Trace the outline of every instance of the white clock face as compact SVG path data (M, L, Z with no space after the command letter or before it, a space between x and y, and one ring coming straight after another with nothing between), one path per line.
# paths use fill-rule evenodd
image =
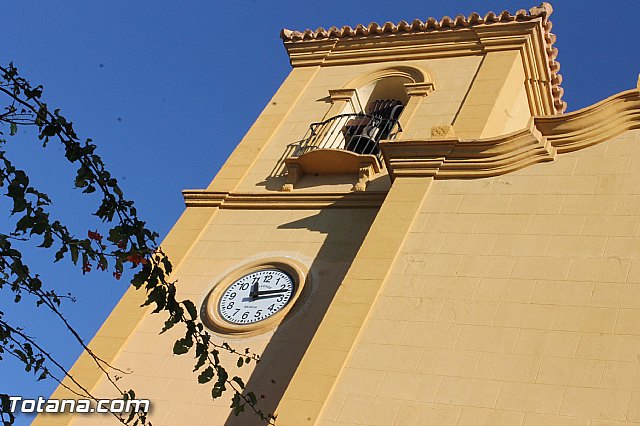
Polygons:
M293 278L285 272L279 269L272 268L257 271L243 276L232 283L222 294L219 300L218 311L223 319L234 324L252 324L263 320L273 315L283 309L291 299L295 291L295 284Z

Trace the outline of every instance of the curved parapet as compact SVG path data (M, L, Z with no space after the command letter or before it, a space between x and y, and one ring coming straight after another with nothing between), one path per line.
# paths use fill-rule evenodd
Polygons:
M380 144L391 177L404 176L431 176L437 179L492 177L512 172L536 163L551 161L555 158L555 150L535 127L532 120L528 128L495 138L472 140L461 140L455 137L414 140L385 141Z
M382 141L380 145L391 177L404 176L431 176L437 179L490 177L505 174L541 162L553 161L556 155L581 149L606 141L626 131L640 128L640 90L635 89L619 93L593 105L568 114L533 118L528 127L522 130L498 137L473 140L461 140L454 137L413 140Z
M640 90L634 89L616 94L597 103L577 111L560 116L534 117L535 125L556 149L558 153L571 152L603 142L626 131L640 128Z

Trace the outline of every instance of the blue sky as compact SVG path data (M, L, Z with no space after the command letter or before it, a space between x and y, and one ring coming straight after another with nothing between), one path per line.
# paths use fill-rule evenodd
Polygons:
M58 108L75 123L76 131L83 137L91 137L130 198L135 199L142 217L164 237L183 209L182 188L205 188L291 69L279 35L280 28L300 29L428 18L449 15L528 8L537 4L517 1L334 1L298 2L269 0L225 2L183 1L102 1L10 2L0 1L0 63L14 62L31 83L44 84L47 103ZM635 87L640 69L640 38L633 20L640 11L638 0L608 2L560 0L554 3L553 25L569 111L584 107L615 93ZM62 149L53 143L44 150L28 131L10 140L15 162L30 173L34 185L53 195L55 216L72 223L80 236L97 226L88 215L92 205L71 189L73 172L62 160ZM65 304L65 311L73 324L89 341L125 290L126 282L114 281L106 274L92 273L84 277L63 265L51 265L52 254L30 250L27 254L37 269L59 293L72 292L79 301ZM0 308L35 335L69 368L81 351L56 322L28 299L15 306L7 289L0 292ZM52 381L37 382L12 362L0 362L0 392L36 397L49 395L56 386ZM6 231L7 202L0 199L0 232Z

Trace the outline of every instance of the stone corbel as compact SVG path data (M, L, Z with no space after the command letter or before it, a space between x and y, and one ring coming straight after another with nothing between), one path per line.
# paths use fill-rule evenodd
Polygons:
M302 177L304 173L301 166L298 164L287 164L287 178L286 182L282 185L281 191L287 192L291 192L294 188L297 183Z
M358 181L353 185L352 191L362 192L366 190L367 183L369 182L371 177L375 172L371 163L360 163L359 171L358 176Z
M356 89L329 89L329 95L332 101L332 102L341 101L350 101L355 93L356 93Z
M408 83L404 84L406 92L409 97L417 96L422 97L430 95L435 89L434 83L430 82L420 82L418 83Z
M329 95L332 105L324 118L332 117L344 112L345 104L350 104L354 113L361 112L362 106L358 97L357 89L329 89ZM354 104L354 97L357 104Z

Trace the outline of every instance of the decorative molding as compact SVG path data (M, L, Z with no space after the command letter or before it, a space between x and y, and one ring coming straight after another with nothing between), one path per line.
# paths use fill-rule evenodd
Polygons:
M386 192L356 191L345 193L304 193L296 192L292 193L280 192L248 193L225 193L202 190L183 190L183 196L187 207L218 207L222 209L310 209L333 208L380 208L386 196Z
M336 40L324 40L326 41L321 41L311 44L300 44L287 46L285 45L290 58L290 63L295 66L310 66L319 65L339 42Z
M339 89L328 89L329 96L333 105L328 111L324 118L329 118L331 113L341 113L345 103L350 104L354 113L361 112L363 111L363 107L359 97L357 89L353 88L343 88ZM356 104L354 104L354 98Z
M526 85L533 115L550 115L564 112L566 104L562 99L560 66L556 59L559 50L553 47L556 37L551 32L552 25L548 18L554 10L547 2L533 8L528 11L520 10L514 14L504 11L499 14L489 12L483 17L474 12L468 17L460 15L453 19L447 16L438 21L430 17L427 21L415 20L410 24L405 21L395 24L388 22L381 26L374 22L367 26L359 25L354 28L349 27L299 31L282 30L281 35L293 66L323 65L323 66L424 59L459 56L476 55L498 50L519 49L523 56L526 78Z
M526 129L496 138L477 140L461 140L455 137L420 140L407 140L385 141L380 144L391 179L401 176L423 176L438 179L491 177L508 173L536 163L551 161L555 158L555 150L546 139L534 126L532 120Z
M427 96L431 94L435 89L434 83L430 82L425 82L423 83L405 83L404 85L406 92L409 97L414 96Z
M520 131L498 137L478 140L462 140L448 135L442 138L438 129L433 139L384 141L380 143L384 159L392 179L398 176L431 176L436 179L489 177L505 174L537 163L553 161L557 155L582 149L609 140L626 131L640 129L640 89L632 89L615 95L588 107L568 114L552 116L534 117L530 122L528 127Z
M406 84L419 83L434 83L434 78L432 74L422 66L414 64L404 64L400 65L384 68L368 73L360 75L349 82L345 87L361 87L373 82L394 77L396 78L401 77L411 82Z
M585 148L608 140L626 131L640 128L640 89L632 89L614 95L595 104L574 112L560 116L542 117L534 117L535 126L548 139L552 146L556 148L558 153L570 152Z
M332 101L332 102L341 101L351 101L354 94L358 94L356 89L349 89L345 88L343 89L329 89L329 95Z

